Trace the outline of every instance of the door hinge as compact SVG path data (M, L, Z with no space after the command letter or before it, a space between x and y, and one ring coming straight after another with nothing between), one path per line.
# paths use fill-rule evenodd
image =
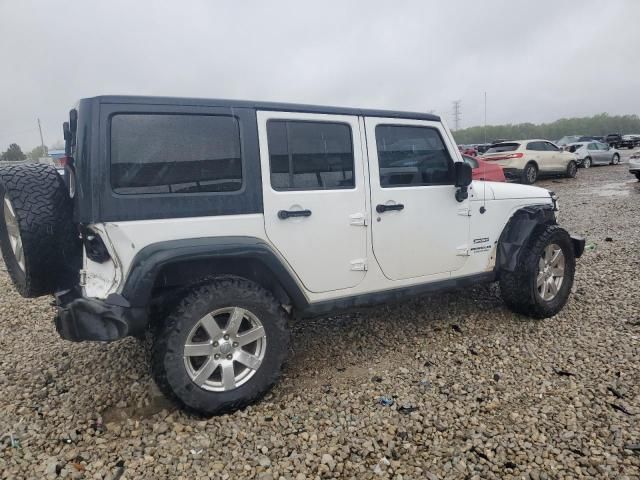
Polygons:
M79 272L79 286L83 287L86 286L87 275L87 271L83 269L82 268Z
M459 256L470 256L470 251L467 245L463 245L456 248L456 255Z
M351 214L349 217L350 221L350 225L357 226L366 226L367 224L367 216L361 213L354 213L356 214Z
M471 208L467 206L463 206L465 207L460 207L457 212L459 214L457 215L466 216L471 216Z
M366 258L362 258L364 259L357 259L350 261L350 270L355 271L367 271L368 267Z

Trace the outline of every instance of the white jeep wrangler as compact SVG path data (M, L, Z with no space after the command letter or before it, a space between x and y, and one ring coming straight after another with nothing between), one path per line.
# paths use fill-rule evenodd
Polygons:
M5 206L0 227L0 243L7 268L18 291L25 297L55 294L58 308L55 324L62 338L74 341L110 341L153 333L152 370L159 387L186 408L208 415L232 411L258 399L277 381L288 350L288 320L402 299L407 296L498 280L505 303L516 312L536 318L555 316L567 301L574 280L575 260L583 252L584 240L570 235L556 224L557 202L552 193L538 187L471 181L471 168L462 160L452 136L439 117L429 114L222 100L105 96L81 100L64 125L67 158L64 179L48 165L12 166L0 169L0 192Z

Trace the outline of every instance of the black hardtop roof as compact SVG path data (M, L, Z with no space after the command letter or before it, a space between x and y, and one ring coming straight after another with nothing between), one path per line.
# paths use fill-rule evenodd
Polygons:
M424 113L369 109L285 103L241 100L168 97L142 96L125 96L107 95L83 99L106 104L129 104L162 105L196 106L209 107L250 108L258 110L281 111L334 114L339 115L350 115L395 118L402 118L433 121L441 121L440 116Z

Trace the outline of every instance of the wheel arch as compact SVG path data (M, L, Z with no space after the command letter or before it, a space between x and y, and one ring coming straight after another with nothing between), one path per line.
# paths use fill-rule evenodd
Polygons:
M307 298L297 280L267 243L262 240L251 237L214 237L173 240L155 243L144 248L135 256L122 289L122 295L134 306L149 306L154 298L164 292L174 291L188 285L196 284L216 276L237 276L252 280L269 290L283 306L290 304L299 309L305 308L308 304Z
M542 204L522 207L516 210L511 216L503 229L498 241L496 263L496 272L499 276L501 271L507 271L512 272L516 270L522 250L527 246L531 238L532 234L538 226L554 225L557 223L555 218L553 205L549 204Z

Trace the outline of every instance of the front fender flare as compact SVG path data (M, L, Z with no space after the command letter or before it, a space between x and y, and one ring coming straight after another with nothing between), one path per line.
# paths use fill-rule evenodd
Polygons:
M538 226L553 225L557 223L555 219L553 205L547 204L525 206L516 210L507 223L498 241L496 265L497 272L505 271L514 272L518 266L521 252L528 242L531 235Z

